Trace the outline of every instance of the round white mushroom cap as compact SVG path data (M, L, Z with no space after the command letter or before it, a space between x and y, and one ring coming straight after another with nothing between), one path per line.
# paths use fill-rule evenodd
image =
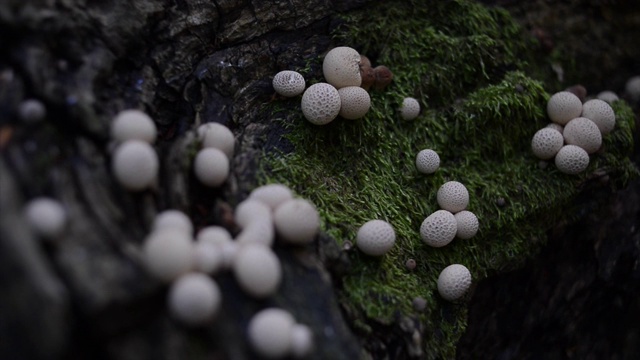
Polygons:
M323 74L326 81L337 89L349 86L360 86L362 81L360 71L360 64L361 56L355 49L343 46L331 49L326 55L323 61Z
M112 169L114 176L118 183L128 190L133 191L137 191L142 190L150 186L155 180L157 176L159 167L159 162L158 157L152 146L148 143L140 140L127 140L117 146L114 152L112 160Z
M418 117L420 110L420 105L416 98L408 97L403 99L402 106L401 104L400 111L401 117L405 120L412 120Z
M67 222L67 213L61 203L54 199L47 197L40 197L30 200L26 205L24 211L24 215L30 227L40 236L47 240L52 240L60 237L66 228Z
M268 247L259 243L245 243L239 247L233 261L232 267L234 275L241 289L251 296L258 298L263 298L274 294L280 284L282 276L282 270L280 261L273 251Z
M563 126L552 122L546 125L545 128L548 128L556 130L561 134L563 133L564 126L563 128Z
M314 344L313 333L307 325L296 323L291 330L291 355L295 358L305 358L313 350Z
M437 201L441 209L454 213L465 209L469 202L469 194L467 189L462 183L455 181L448 181L440 187L437 193Z
M602 135L597 125L589 119L583 117L579 117L572 120L564 127L563 134L564 139L567 144L574 145L581 147L589 154L596 152L602 146Z
M254 189L249 195L249 199L254 199L260 201L265 204L271 208L271 210L275 210L278 206L284 202L293 198L293 192L286 185L275 183L271 184L263 185Z
M614 102L614 101L618 101L619 99L618 95L615 92L607 90L601 92L597 94L596 98L604 101L610 104Z
M151 144L155 141L157 133L156 125L149 115L140 110L134 109L127 109L119 112L112 121L110 131L112 139L120 142L128 140L140 140Z
M630 78L629 78L625 84L625 89L626 93L632 101L636 102L640 100L640 76L634 76Z
M423 149L417 154L415 162L417 170L421 173L427 174L431 174L435 172L439 167L440 163L440 159L438 154L434 150L428 149Z
M396 237L394 229L388 222L381 220L370 220L361 226L356 235L356 246L363 252L368 255L375 256L381 256L387 253L392 248L395 243Z
M471 285L471 275L468 269L464 265L456 264L452 264L443 269L438 278L437 285L438 291L445 300L451 301L456 300L463 296L468 290Z
M567 91L561 91L552 95L548 101L547 106L547 112L549 117L552 121L561 125L564 125L572 119L579 117L582 111L582 103L576 95Z
M202 143L202 148L215 148L221 150L226 155L228 159L232 159L234 154L235 140L233 133L226 126L219 123L211 122L200 125L197 129L197 134L199 139Z
M442 247L447 245L455 238L457 231L457 225L455 216L451 212L444 210L437 210L432 214L425 218L420 228L420 234L423 241L428 245L434 247Z
M340 116L346 119L357 119L363 117L369 110L371 103L369 94L366 90L359 86L348 86L337 89L341 100L341 107L339 113Z
M175 229L167 228L149 234L145 240L142 247L142 252L144 263L150 274L162 281L170 282L189 271L193 268L193 242L191 237L183 231Z
M199 230L196 236L196 242L205 242L210 243L214 245L219 246L232 241L232 237L228 230L221 226L211 225L203 228Z
M589 163L589 156L587 152L579 146L573 145L564 145L555 157L555 164L559 171L566 174L577 174L585 170Z
M316 83L307 88L304 93L301 100L301 107L303 114L308 121L316 125L324 125L329 123L337 117L340 111L341 105L340 95L335 87L326 83Z
M156 215L153 221L152 227L152 231L157 231L165 229L174 229L182 231L190 237L193 233L193 225L190 218L183 212L178 210L173 209L169 209L161 212Z
M214 274L216 273L225 267L225 262L221 246L216 245L210 242L205 241L203 242L196 242L193 247L194 257L194 270L208 274Z
M229 176L230 167L229 162L229 158L220 150L216 148L204 148L198 152L194 160L193 167L195 176L203 185L211 187L217 187L223 184Z
M532 150L535 156L541 159L545 160L553 158L564 144L564 139L562 134L556 129L550 127L546 127L537 131L532 138L531 145Z
M314 240L320 228L320 216L314 205L306 199L295 198L286 201L277 207L273 216L274 225L279 238L289 243L296 244L308 244Z
M216 283L209 277L203 274L195 273L183 275L171 285L168 296L168 304L170 312L174 318L181 322L191 326L196 326L204 324L211 320L219 310L222 298L220 289Z
M28 99L21 102L18 107L18 117L26 123L36 123L43 120L46 116L46 108L44 104L40 101L36 99Z
M250 344L255 352L264 357L273 359L285 357L290 354L292 345L291 333L295 323L295 319L290 313L285 310L276 308L267 308L256 313L249 322L247 331Z
M237 205L234 212L235 223L242 228L248 227L252 222L265 220L272 221L273 217L271 209L268 205L257 199L249 197Z
M258 219L252 221L246 226L242 230L235 238L236 242L240 245L247 243L260 243L267 246L271 246L274 242L275 234L274 224L270 215L268 218Z
M610 133L615 127L616 120L614 111L608 103L599 99L593 99L584 103L583 106L582 117L592 120L597 126L603 135Z
M466 210L464 210L459 212L454 215L457 225L457 229L456 236L461 239L469 239L473 237L477 232L479 228L479 224L478 219L475 214Z
M299 73L295 71L285 70L277 73L274 77L272 83L274 90L279 94L286 97L293 97L302 94L304 91L306 86L304 77Z

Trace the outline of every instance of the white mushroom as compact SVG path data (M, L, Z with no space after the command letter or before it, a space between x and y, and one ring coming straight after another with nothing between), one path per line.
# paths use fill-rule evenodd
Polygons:
M270 207L272 211L276 209L282 203L293 198L293 192L286 185L274 183L275 184L269 184L258 187L251 191L248 199L254 199L260 201Z
M423 241L428 245L434 247L442 247L447 245L455 238L457 231L457 225L455 216L450 212L446 210L437 210L426 218L421 225L420 230L420 234Z
M477 232L479 228L479 224L478 219L475 214L467 210L463 210L455 214L454 216L456 220L457 228L456 236L461 239L469 239L473 237Z
M275 234L274 224L270 215L268 218L258 219L251 221L247 226L243 227L242 231L236 236L235 241L240 245L247 243L260 243L267 246L271 246L274 242Z
M437 284L438 292L445 300L452 301L459 299L468 291L472 281L470 271L463 265L458 264L448 265L445 269L443 269L438 278Z
M618 96L615 92L606 90L601 92L597 94L596 98L604 101L610 104L614 102L619 100Z
M227 229L223 227L214 225L210 225L199 230L196 236L196 242L207 242L217 246L220 246L224 244L232 241L231 235Z
M183 212L178 210L171 209L160 212L156 215L153 221L152 227L152 231L157 231L165 229L174 229L182 231L189 236L192 236L193 232L193 225L190 218Z
M316 125L324 125L329 123L337 117L340 111L341 105L340 95L335 87L326 83L316 83L305 90L301 100L301 107L303 114L308 121Z
M273 217L271 209L268 205L254 198L250 197L236 205L234 212L235 223L242 228L247 228L251 222L265 220L272 221Z
M616 120L614 111L608 103L599 99L593 99L584 103L583 106L582 117L592 120L597 126L603 135L610 133L615 127Z
M63 233L67 224L67 212L59 201L46 197L39 197L31 200L25 205L24 215L28 224L38 235L47 240L53 240L59 238Z
M417 170L421 173L427 174L431 174L435 172L439 167L440 163L440 159L438 154L434 150L428 149L423 149L417 154L415 162Z
M293 244L308 244L314 240L320 228L320 219L319 214L314 205L306 199L294 198L283 203L276 208L273 217L276 232L280 239Z
M631 100L631 101L636 102L640 100L640 76L634 76L630 78L629 78L625 84L625 91L628 96Z
M254 351L263 357L273 359L278 358L282 358L290 354L292 346L291 332L295 324L295 319L290 313L285 310L276 308L267 308L256 313L249 322L247 331L250 344Z
M602 145L602 135L597 125L592 121L583 117L579 117L572 120L564 127L563 134L564 139L567 144L574 145L581 147L589 154L595 153Z
M561 134L563 133L564 126L551 122L544 127L547 128L553 129L557 131Z
M304 91L306 86L304 77L299 73L295 71L285 70L277 73L274 77L272 83L274 90L279 94L286 97L293 97L302 94Z
M282 270L280 261L270 248L262 244L256 243L246 243L239 247L234 259L232 266L234 275L241 289L251 296L258 298L263 298L274 294L280 284L282 277Z
M306 357L310 354L313 349L314 345L313 333L309 327L303 324L295 323L291 330L291 355L295 358L301 359Z
M148 235L143 244L142 252L144 263L150 274L162 281L170 282L189 271L193 268L193 245L192 238L183 231L169 228L154 232Z
M550 127L546 127L537 131L534 135L531 142L531 148L534 155L540 159L546 160L553 158L564 144L564 139L562 134L556 129Z
M230 161L232 159L234 154L235 140L233 133L226 126L219 123L211 122L200 125L197 129L198 138L202 143L202 148L215 148L223 152Z
M387 253L394 245L396 238L394 229L388 222L381 220L370 220L361 226L356 235L356 246L365 254L373 256L381 256Z
M585 170L589 163L589 156L587 152L579 146L573 145L564 145L555 157L555 164L559 171L566 174L577 174Z
M112 169L114 176L118 183L128 190L133 191L137 191L142 190L150 186L156 179L158 173L159 165L158 157L152 146L148 143L140 140L127 140L119 145L114 152L112 160Z
M150 144L156 140L157 132L156 126L153 120L143 111L135 109L127 109L119 112L112 121L110 131L112 139L120 142L130 140L138 140L146 142Z
M462 183L455 181L448 181L440 187L437 193L437 201L441 209L454 213L465 209L469 202L469 194L467 189Z
M169 291L168 300L168 304L170 312L175 319L190 326L195 326L202 325L212 320L218 311L220 307L222 297L218 285L209 277L205 275L197 273L190 273L182 276L173 283Z
M548 101L547 106L547 112L550 119L557 124L564 125L572 119L579 117L582 111L582 103L576 95L567 91L561 91L552 95Z
M361 58L359 53L353 48L343 46L331 49L325 56L323 63L323 73L326 81L337 89L349 86L360 86L362 81L360 71L360 62Z
M369 110L371 103L369 94L366 90L359 86L349 86L338 89L341 102L341 107L339 113L340 116L346 119L357 119L363 117Z
M402 106L401 104L400 111L401 117L405 120L412 120L418 117L420 110L420 105L416 98L408 97L403 99Z
M223 184L229 176L230 167L229 162L229 158L220 150L216 148L204 148L198 152L194 160L193 167L196 178L204 185L211 187L217 187Z
M203 242L196 242L193 247L194 270L207 274L215 274L225 267L225 262L222 247L209 242L205 241Z
M44 104L40 101L36 99L28 99L21 102L18 107L18 117L26 123L30 124L39 122L43 120L46 116L46 108Z

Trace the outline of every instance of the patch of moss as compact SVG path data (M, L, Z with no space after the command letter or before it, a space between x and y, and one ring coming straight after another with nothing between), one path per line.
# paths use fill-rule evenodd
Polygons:
M551 89L545 89L544 84L528 76L526 71L536 64L523 62L530 41L504 11L486 8L474 2L461 0L426 5L421 2L384 2L351 14L336 35L336 45L353 46L377 63L387 65L395 74L394 82L386 91L371 93L372 108L365 118L353 121L338 119L325 126L314 126L305 120L299 108L299 99L280 102L272 117L286 129L287 151L266 153L262 182L282 182L316 204L323 221L323 229L340 243L354 240L358 228L369 219L382 219L392 223L397 235L397 243L390 253L380 258L372 258L355 251L350 253L353 265L350 274L343 281L342 298L363 317L354 321L362 331L368 331L367 318L388 325L400 314L419 317L425 326L425 347L427 358L453 358L455 353L455 343L466 327L466 308L463 303L453 304L440 300L435 283L441 270L449 264L459 263L469 267L475 282L492 273L516 266L537 251L551 225L574 214L570 202L582 190L596 170L603 170L611 176L613 186L620 187L638 173L627 157L632 145L633 113L623 102L614 103L619 125L605 140L605 151L594 155L587 171L577 177L560 174L551 163L544 169L530 151L530 141L535 131L547 123L545 108ZM425 217L437 210L436 191L448 179L465 183L470 193L469 209L477 215L481 223L479 233L470 240L455 240L443 249L430 248L420 240L419 227ZM434 175L422 175L415 170L415 154L425 148L435 149L441 156L441 167ZM417 97L424 110L417 120L407 122L398 117L397 108L405 96ZM418 296L427 299L428 309L419 315L412 307L412 299ZM410 272L404 265L407 259L415 259L418 267ZM321 74L314 74L315 81L321 81ZM496 201L501 198L506 202L501 207Z

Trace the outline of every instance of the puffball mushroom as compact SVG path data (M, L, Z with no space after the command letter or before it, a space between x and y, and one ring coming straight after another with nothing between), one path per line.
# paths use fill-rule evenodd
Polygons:
M556 130L561 134L563 133L564 126L563 128L563 126L552 122L546 125L545 128L548 128Z
M223 268L225 263L222 247L209 242L196 242L193 247L193 254L194 270L207 274L215 274Z
M306 86L304 77L299 73L295 71L285 70L277 73L274 77L272 83L274 90L279 94L286 97L293 97L302 94L304 91Z
M133 109L127 109L119 112L114 118L111 124L110 130L112 139L120 142L130 140L140 140L151 144L155 141L157 134L156 126L151 117L141 110Z
M31 124L39 122L43 120L46 116L46 108L44 104L40 101L36 99L28 99L21 102L18 107L18 115L23 122Z
M438 154L434 150L428 149L423 149L417 154L415 162L417 170L421 173L427 174L431 174L435 172L439 167L440 163L440 159Z
M446 210L437 210L426 218L424 220L420 228L420 234L423 241L428 245L434 247L442 247L447 245L455 238L457 231L457 224L455 216L450 212Z
M142 248L143 261L149 273L158 279L165 282L171 282L192 269L193 265L193 245L192 238L182 230L167 228L150 233L144 241Z
M165 229L174 229L182 231L189 236L191 236L193 232L193 225L190 218L183 212L178 210L171 209L169 210L165 210L157 214L154 219L152 226L152 231L157 231Z
M182 276L171 285L168 296L168 304L171 315L179 321L187 325L192 326L202 325L210 321L218 311L220 307L222 297L221 292L217 284L209 277L203 274L197 273L190 273Z
M470 272L464 265L458 264L452 264L443 269L438 278L437 283L438 292L445 300L452 301L459 299L468 291L472 281Z
M337 117L340 111L341 105L340 95L335 87L327 83L316 83L305 90L301 100L301 107L303 114L308 121L316 125L324 125L329 123Z
M241 289L251 296L258 298L263 298L274 294L280 284L282 277L282 270L280 260L269 247L259 243L246 243L239 247L234 259L232 266L234 275Z
M412 120L418 117L420 110L420 105L416 98L408 97L403 99L402 106L401 104L400 111L401 117L405 120Z
M373 87L376 90L382 90L392 82L394 76L393 75L389 68L383 65L379 65L372 69L374 70L375 80Z
M469 239L473 237L477 232L479 228L479 224L478 219L475 214L466 210L464 210L459 212L454 215L456 221L457 229L456 236L461 239Z
M232 241L231 235L227 229L223 227L214 225L210 225L203 228L199 230L196 236L196 242L205 242L210 243L214 245L219 246Z
M359 86L349 86L338 89L341 102L341 107L339 113L340 116L346 119L357 119L363 117L369 110L371 103L370 96L366 90Z
M580 116L582 109L582 103L576 95L567 91L561 91L552 95L548 101L547 106L547 112L550 119L554 122L563 126L573 119Z
M583 117L579 117L572 120L564 127L563 134L566 143L572 145L576 145L584 149L589 155L595 152L602 146L602 135L597 125L592 121Z
M39 197L31 200L25 205L24 214L26 220L29 225L38 235L47 240L52 240L60 237L64 231L67 223L67 215L66 211L60 202L54 199L47 197Z
M291 332L291 355L295 358L302 358L306 357L310 353L314 346L313 334L311 330L307 325L297 323L292 326Z
M589 156L587 152L579 146L573 145L564 145L559 151L555 158L555 165L562 173L574 175L579 173L585 170L589 163Z
M597 94L596 98L604 101L610 104L611 104L615 101L618 101L619 99L618 95L614 92L612 91L606 90Z
M230 161L233 157L235 144L235 139L233 134L228 127L219 123L211 122L200 125L197 129L198 138L201 142L203 148L215 148L222 151Z
M441 209L454 213L464 210L467 206L469 201L469 194L467 189L462 183L455 181L448 181L440 187L437 193L437 201Z
M325 56L323 62L323 74L326 81L337 89L349 86L361 86L360 63L361 58L359 53L355 49L344 46L331 49Z
M267 246L271 246L274 242L275 234L274 224L270 215L269 217L252 221L236 236L235 241L240 245L247 243L260 243Z
M540 159L546 160L553 158L564 144L564 139L562 134L557 130L550 127L539 129L533 136L531 143L531 148L534 155Z
M356 235L356 246L365 254L373 256L381 256L387 253L394 245L396 238L395 232L392 226L388 222L381 220L370 220L361 226Z
M159 162L157 154L149 143L139 140L126 140L117 146L113 154L112 163L112 170L115 178L119 184L128 190L133 191L140 191L150 186L155 180L157 176L159 167Z
M293 316L285 310L276 308L267 308L256 313L251 319L247 329L249 341L253 350L261 356L272 359L285 357L290 353L292 345L291 334L296 322Z
M228 177L230 169L229 158L220 150L216 148L204 148L198 152L194 160L193 167L195 176L203 185L211 187L217 187L223 184Z
M272 221L272 212L270 207L259 200L250 197L236 205L234 212L235 223L242 228L247 228L253 221L265 220Z
M610 133L614 129L616 120L614 111L608 103L599 99L593 99L584 103L583 106L582 117L587 118L594 122L603 135Z
M263 203L269 207L272 211L276 209L282 203L293 198L293 192L286 185L274 183L260 186L250 192L249 199L257 200Z
M320 228L320 218L318 212L313 204L306 199L294 198L283 203L276 208L273 217L276 232L280 239L291 244L302 245L310 243L314 240Z
M625 91L629 98L634 102L636 102L640 100L640 76L634 76L630 78L629 78L625 84Z

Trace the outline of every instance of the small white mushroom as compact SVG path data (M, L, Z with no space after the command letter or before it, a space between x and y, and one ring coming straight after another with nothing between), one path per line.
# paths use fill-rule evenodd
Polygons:
M349 86L338 89L341 102L341 107L339 113L340 116L346 119L357 119L363 117L369 110L371 103L369 94L366 90L359 86Z
M228 230L221 226L211 225L203 228L199 230L196 236L196 242L205 242L210 243L217 246L221 246L222 244L227 243L232 241L232 237Z
M269 217L253 220L247 226L243 227L242 231L236 236L235 241L240 245L247 243L260 243L267 246L272 246L275 236L274 224L270 215Z
M263 298L274 294L277 290L282 278L282 270L280 261L273 251L268 247L262 244L256 243L244 243L238 250L233 261L232 267L234 275L241 289L251 296L258 298Z
M250 344L254 351L261 356L272 359L282 358L290 354L292 347L291 333L295 323L295 319L290 313L285 310L276 308L267 308L256 313L249 322L247 331Z
M629 78L625 84L625 91L628 96L631 100L631 101L636 102L640 100L640 76L634 76L630 78Z
M295 358L301 359L306 357L310 354L313 349L314 345L313 333L307 325L297 323L292 326L291 332L291 355Z
M582 117L592 120L597 126L603 135L610 133L615 127L616 120L614 111L608 103L599 99L593 99L584 103L583 106Z
M260 201L271 208L272 211L276 209L282 203L293 198L293 192L286 185L275 183L269 184L260 186L251 191L249 198Z
M222 246L217 246L210 242L196 242L193 247L194 256L194 270L207 274L215 274L225 267L225 262L222 250Z
M301 100L301 107L303 114L308 121L316 125L324 125L329 123L337 117L340 111L341 105L340 95L335 87L326 83L316 83L305 90Z
M564 126L551 122L544 127L556 130L561 134L563 133Z
M388 222L381 220L370 220L361 226L356 235L356 246L365 254L373 256L381 256L387 253L392 248L395 243L396 237L394 229Z
M158 157L152 146L148 143L140 140L127 140L122 143L115 149L112 160L112 169L114 176L118 183L128 190L133 191L140 191L150 186L156 179L158 173L159 165Z
M437 210L426 218L423 221L420 228L420 234L423 241L428 245L434 247L442 247L447 245L455 238L457 231L457 225L455 216L450 212L446 210Z
M193 225L190 218L183 212L178 210L173 209L169 209L161 212L156 215L153 221L152 227L152 231L157 231L165 229L174 229L182 231L190 237L193 233Z
M470 272L464 265L458 264L452 264L443 269L438 278L437 284L438 292L445 300L452 301L459 299L466 293L471 285L472 280Z
M601 92L597 94L596 98L604 101L610 104L614 102L619 100L618 96L615 92L607 90Z
M579 146L573 145L564 145L555 157L555 165L562 173L574 175L579 173L585 170L589 163L589 156L587 152Z
M115 116L111 124L110 131L112 139L121 142L129 140L138 140L146 142L150 144L156 140L157 132L156 126L153 120L143 111L135 109L128 109L120 112Z
M220 307L222 297L219 287L211 278L203 274L195 273L183 275L171 285L168 296L168 304L170 312L174 318L183 323L190 326L196 326L205 324L213 319Z
M215 148L223 152L230 161L234 155L235 139L233 134L228 127L219 123L211 122L200 125L197 129L198 138L202 143L202 148Z
M166 228L159 231L150 233L144 241L142 248L142 253L145 266L149 273L158 279L165 282L170 282L189 271L193 268L193 245L192 238L183 231L169 228Z
M283 203L276 208L273 217L276 232L280 239L292 244L302 245L307 244L313 241L318 233L320 228L320 216L314 205L306 199L294 198Z
M360 70L360 64L361 56L355 49L343 46L331 49L325 56L323 63L323 74L326 81L337 89L349 86L360 86L362 81Z
M285 70L277 73L274 77L272 83L274 90L279 94L286 97L293 97L302 94L304 91L306 86L304 77L299 73L295 71Z
M574 145L581 147L589 154L595 153L602 145L602 135L597 125L592 121L583 117L579 117L572 120L564 126L563 135L564 139L567 144Z
M547 112L550 119L557 124L564 125L572 119L579 117L582 111L582 103L576 95L567 91L561 91L552 95L548 101L547 106Z
M66 211L60 202L54 199L46 197L41 197L30 200L26 205L24 211L24 215L29 225L38 235L47 240L53 240L59 238L63 233L67 224L67 215Z
M218 187L224 183L228 177L230 169L229 158L219 149L209 147L211 148L205 148L199 151L194 159L193 168L196 178L204 185L211 187Z
M463 210L455 214L454 216L456 220L457 228L456 236L461 239L469 239L473 237L477 232L479 228L479 224L478 219L475 214L467 210Z
M270 207L257 199L250 197L236 205L234 212L235 223L242 228L248 227L252 222L265 220L272 221L273 217L272 212Z
M418 117L420 110L420 105L416 98L408 97L403 99L402 106L401 104L400 111L401 117L405 120L412 120Z
M447 210L452 213L455 213L465 209L469 202L469 194L467 188L462 183L455 181L448 181L440 187L437 193L437 201L441 209Z
M21 102L18 107L18 117L26 123L30 124L39 122L43 120L46 116L46 108L44 104L40 101L36 99L28 99Z
M553 158L564 144L564 139L562 134L556 129L550 127L546 127L537 131L534 135L531 142L531 148L534 155L540 159L546 160Z
M417 170L421 173L427 174L431 174L435 172L439 167L440 163L440 159L438 154L434 150L428 149L423 149L417 154L415 162Z

